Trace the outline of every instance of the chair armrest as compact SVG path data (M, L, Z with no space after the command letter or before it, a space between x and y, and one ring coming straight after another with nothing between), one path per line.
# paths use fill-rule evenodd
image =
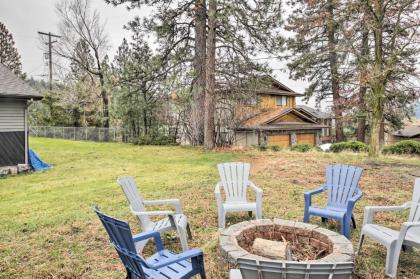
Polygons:
M142 202L146 205L174 205L176 208L176 214L182 214L182 210L180 200L178 199L164 199L162 200L145 200Z
M163 250L164 248L161 239L160 233L156 231L147 231L134 235L133 237L133 241L134 243L152 238L154 239L156 246L158 252Z
M352 212L355 204L363 195L363 193L359 190L358 190L357 194L349 199L347 205L347 212L350 213Z
M402 211L407 209L411 207L411 202L408 202L400 206L369 206L365 207L364 212L364 220L363 225L373 223L373 219L375 211L376 212L389 212Z
M405 238L408 231L412 228L420 227L420 221L416 222L404 222L401 227L399 235L399 239L397 240L401 243L398 243L402 245L403 242ZM420 240L420 236L418 236L419 238Z
M253 182L249 180L248 183L249 187L257 193L257 194L260 193L262 194L263 192L263 190L255 185Z
M137 216L150 216L167 215L173 215L174 213L174 212L169 210L161 211L133 211L132 209L131 213Z
M198 249L192 249L190 250L189 250L179 254L175 254L166 260L162 261L160 261L156 264L152 264L148 263L149 267L155 270L169 265L175 263L185 260L200 256L204 256L202 250Z
M305 205L306 206L311 206L312 202L312 195L315 195L324 192L324 186L321 186L320 188L310 191L304 193Z

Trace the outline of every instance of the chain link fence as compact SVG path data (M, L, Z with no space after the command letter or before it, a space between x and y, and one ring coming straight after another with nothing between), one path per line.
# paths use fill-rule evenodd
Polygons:
M72 140L84 141L107 142L120 142L128 140L123 129L117 128L110 128L88 127L63 127L41 126L29 126L29 132L30 136L36 137L57 138Z

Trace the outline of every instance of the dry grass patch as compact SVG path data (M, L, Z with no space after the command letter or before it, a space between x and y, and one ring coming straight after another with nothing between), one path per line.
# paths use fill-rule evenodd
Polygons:
M31 139L31 147L38 152L44 160L55 165L50 171L0 179L0 219L4 220L0 226L0 278L123 278L124 270L104 231L92 210L92 205L99 205L104 212L129 221L134 232L139 232L138 224L129 211L124 196L116 182L118 176L131 174L135 177L143 195L148 199L177 197L181 199L184 212L191 221L194 240L189 243L191 247L201 247L205 252L206 270L209 278L227 278L229 267L221 259L218 253L217 211L214 196L214 186L218 179L216 164L220 162L241 160L252 162L252 180L264 190L263 211L265 217L303 220L303 193L323 183L325 165L333 163L358 165L366 169L360 185L365 194L354 210L359 228L352 232L352 242L357 243L365 205L385 205L400 204L410 199L414 178L419 175L420 160L416 158L385 157L372 162L363 154L327 154L316 152L301 153L288 151L272 152L260 152L252 150L221 150L208 153L200 149L177 147L142 147L123 144L79 142L48 139ZM356 260L355 278L384 278L385 249L367 240L364 255ZM416 278L420 273L420 252L403 254L400 261L399 278ZM377 219L396 228L406 218L406 214L379 214ZM164 236L165 246L177 251L181 250L175 234ZM249 218L246 213L227 215L227 226ZM335 222L330 222L324 226L334 230L340 229ZM317 197L316 202L323 203L325 198ZM321 224L320 220L314 217L311 222ZM146 253L151 253L153 245L147 247Z

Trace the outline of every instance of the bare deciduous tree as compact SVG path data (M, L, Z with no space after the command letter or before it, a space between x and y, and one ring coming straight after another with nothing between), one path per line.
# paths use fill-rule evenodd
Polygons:
M99 80L101 91L103 122L103 127L109 127L109 100L108 93L105 86L105 81L104 70L102 64L107 51L109 47L109 43L105 29L105 23L101 21L99 14L97 10L92 10L90 6L90 0L63 0L56 5L56 10L60 18L59 27L59 32L62 37L58 41L54 49L55 53L71 62L76 64L91 75ZM78 45L81 42L86 45L94 60L93 62L85 58L85 55L78 50Z

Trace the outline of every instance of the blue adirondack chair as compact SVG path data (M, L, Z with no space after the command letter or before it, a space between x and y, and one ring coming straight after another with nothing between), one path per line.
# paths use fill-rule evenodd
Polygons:
M133 237L128 223L111 217L102 213L97 207L95 211L105 228L109 236L111 241L126 269L128 279L135 279L152 278L156 279L165 278L179 279L190 278L195 275L199 274L202 279L206 279L203 259L203 252L198 249L193 249L179 254L175 254L163 247L159 232L153 231L149 231L138 234ZM135 242L142 241L153 238L158 252L146 259L137 254L135 247Z
M358 185L363 169L358 167L342 165L330 165L326 167L326 184L321 186L321 188L304 193L305 201L304 222L308 223L311 215L321 217L324 222L327 219L335 219L341 222L341 233L350 239L350 224L352 220L354 228L356 227L354 217L352 212L355 204L363 195ZM326 191L328 198L327 206L323 208L312 205L312 196Z

